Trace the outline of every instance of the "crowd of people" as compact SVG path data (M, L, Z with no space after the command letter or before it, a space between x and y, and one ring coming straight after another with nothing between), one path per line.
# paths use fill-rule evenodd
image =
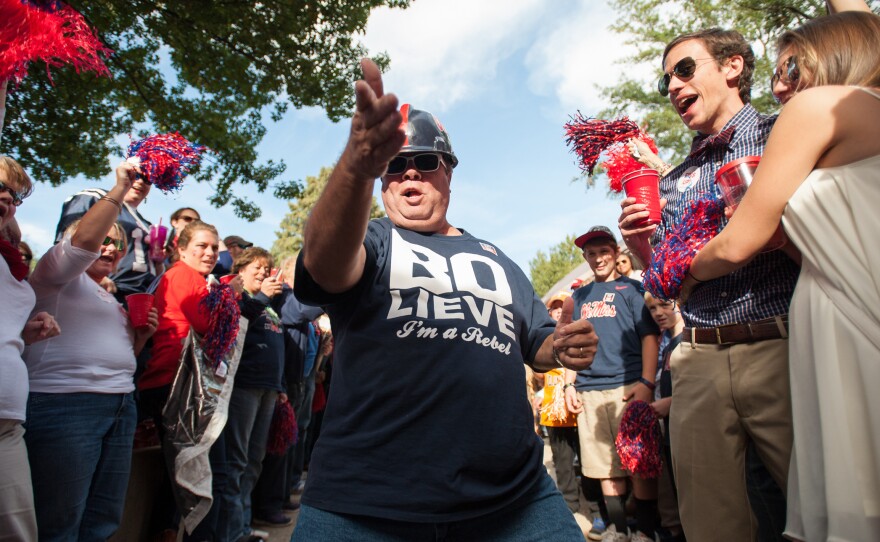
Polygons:
M497 246L447 221L452 175L458 163L449 135L436 116L386 95L377 65L364 59L348 141L304 229L304 250L277 265L269 251L203 222L197 209L181 208L170 217L172 229L160 246L140 208L150 190L134 164L120 163L112 189L82 191L64 202L55 242L31 272L32 251L21 241L14 215L34 186L15 159L0 156L0 325L0 540L106 540L120 528L135 442L160 444L168 464L150 511L153 540L254 541L265 537L258 526L290 524L291 494L303 490L293 541L479 540L648 542L654 540L874 540L880 530L880 411L870 399L870 385L880 381L880 263L868 244L880 230L873 204L880 200L880 19L859 0L829 1L832 13L781 35L772 88L783 107L778 117L759 114L749 103L756 57L736 30L707 29L675 37L663 52L659 89L694 136L692 151L680 165L668 164L637 140L629 144L635 158L659 172L664 206L661 224L643 225L649 212L633 198L623 199L618 225L625 249L608 226L593 226L574 240L594 275L589 283L541 302L525 275ZM232 292L241 317L234 362L215 376L232 388L215 403L223 426L204 449L209 497L194 526L180 520L192 511L179 497L168 411L193 338L218 334L209 305L215 292ZM716 192L715 174L725 163L746 156L763 157L739 207L726 209L722 230L692 258L678 300L645 290L640 279L663 257L653 248L682 222L695 198ZM634 474L617 448L626 411L643 402L660 422L659 472ZM380 179L386 218L369 220L374 180ZM152 307L135 326L131 295L152 294ZM538 421L546 430L555 479L545 469ZM767 250L781 223L788 243ZM532 405L524 382L542 389Z

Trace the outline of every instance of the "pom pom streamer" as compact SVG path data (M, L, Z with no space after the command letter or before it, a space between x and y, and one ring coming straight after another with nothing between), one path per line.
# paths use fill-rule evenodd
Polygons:
M29 62L44 61L51 82L50 68L71 64L77 72L91 71L100 76L111 76L101 56L107 57L113 52L103 45L81 14L69 6L59 1L15 0L0 0L0 81L14 80L18 84L27 74Z
M612 191L619 192L623 189L621 181L626 174L645 167L632 157L626 145L627 141L634 138L642 140L657 154L656 142L627 117L611 121L592 118L584 118L579 111L571 121L565 124L566 143L579 158L581 169L592 176L601 154L605 153L608 158L602 165L606 170Z
M128 149L127 156L130 160L135 157L139 160L140 168L143 178L151 184L166 193L180 189L184 178L188 175L191 169L199 165L206 147L190 142L177 132L162 134L156 134L131 143Z
M676 300L681 292L681 285L697 252L705 246L719 231L723 216L724 207L722 201L713 194L692 202L681 220L654 249L651 264L646 270L643 280L643 286L656 297L667 300Z
M288 401L281 403L276 403L275 409L269 432L266 453L281 457L288 449L297 442L298 433L298 429L293 408Z
M221 284L214 279L208 283L209 293L201 302L201 306L210 314L208 331L204 335L201 345L205 354L215 369L231 350L237 337L239 329L240 310L234 289L229 285Z
M649 404L643 401L637 400L631 402L626 409L620 422L615 443L623 468L642 478L656 478L660 476L662 467L661 456L661 447L662 437L656 414Z

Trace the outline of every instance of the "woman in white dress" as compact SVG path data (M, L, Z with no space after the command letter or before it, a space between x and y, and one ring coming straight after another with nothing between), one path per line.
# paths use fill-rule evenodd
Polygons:
M803 255L802 269L790 311L790 363L795 443L789 475L787 536L798 540L875 541L880 534L880 403L872 397L880 378L880 254L876 249L880 228L880 16L861 12L849 12L816 19L783 36L797 60L801 75L810 87L789 100L772 130L761 164L746 195L725 229L695 257L683 287L684 297L701 282L730 273L757 256L782 220L785 231Z

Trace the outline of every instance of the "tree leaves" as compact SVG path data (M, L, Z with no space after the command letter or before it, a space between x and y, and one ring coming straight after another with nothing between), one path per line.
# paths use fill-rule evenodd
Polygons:
M377 6L408 7L409 0L266 0L256 3L197 0L159 2L140 0L72 0L70 5L81 12L115 54L107 62L112 80L62 69L53 71L54 87L36 65L17 89L10 89L2 150L16 157L37 179L57 186L78 175L96 179L110 172L107 155L123 155L116 137L127 134L137 137L157 132L178 131L186 138L207 146L214 152L192 176L201 181L210 181L216 192L210 201L217 207L232 203L237 215L250 221L260 216L259 206L234 194L234 184L253 183L261 193L271 187L276 197L298 196L298 181L283 178L285 163L260 159L256 150L266 133L266 121L278 121L289 107L322 107L333 122L349 116L353 105L352 83L360 77L358 61L368 53L355 37L363 32L371 10ZM386 54L373 57L383 69L389 64Z
M584 261L581 250L574 243L575 235L568 235L562 242L549 249L548 253L539 250L536 255L529 263L531 282L536 292L540 297L544 294L555 284Z

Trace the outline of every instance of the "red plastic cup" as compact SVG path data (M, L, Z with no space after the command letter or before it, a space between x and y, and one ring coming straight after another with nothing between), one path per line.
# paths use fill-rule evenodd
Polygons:
M626 196L636 198L636 203L646 205L649 212L650 213L648 217L639 221L635 226L643 226L661 223L661 214L659 190L659 183L660 175L655 169L641 169L632 172L624 176L621 180Z
M228 284L238 276L238 274L228 274L221 277L220 277L219 281L223 284Z
M165 243L169 229L163 225L159 224L150 226L149 239L150 247L149 251L150 257L153 261L163 261L165 258Z
M760 161L760 156L747 156L729 162L720 168L716 174L716 182L721 192L722 197L726 205L734 209L738 206L751 182Z
M148 316L154 301L154 295L147 293L136 293L126 296L126 300L128 307L129 317L133 327L144 327L148 325Z

